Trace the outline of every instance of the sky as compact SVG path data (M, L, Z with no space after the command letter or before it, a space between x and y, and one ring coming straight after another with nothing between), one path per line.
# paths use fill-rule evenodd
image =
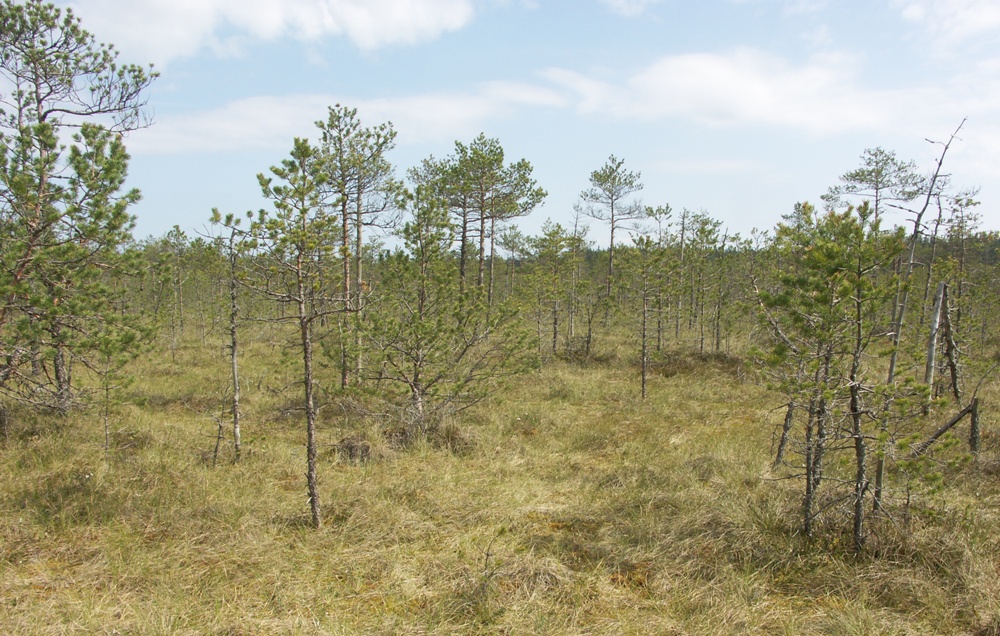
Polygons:
M144 199L134 207L137 238L162 235L175 225L192 235L209 231L210 210L241 213L266 206L255 177L288 156L295 137L318 138L316 124L335 103L356 108L365 126L391 122L399 135L390 157L400 177L427 156L444 157L482 133L499 140L509 161L528 159L539 185L549 192L544 204L518 223L527 234L537 234L546 218L567 226L591 174L614 155L640 175L645 188L633 197L647 205L706 212L732 232L771 229L798 201L815 201L844 173L859 166L864 149L882 147L930 172L945 143L965 119L944 163L957 189L978 188L983 230L1000 227L1000 0L127 0L59 0L56 5L72 8L98 40L115 44L122 62L154 65L160 75L148 93L153 125L129 134L130 186L140 188ZM607 226L591 220L590 238L606 245Z

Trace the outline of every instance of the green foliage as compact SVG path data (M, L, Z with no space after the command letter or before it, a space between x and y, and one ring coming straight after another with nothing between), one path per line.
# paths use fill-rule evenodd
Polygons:
M424 160L420 166L409 171L410 180L424 191L424 196L437 198L446 206L455 221L459 254L458 273L463 290L471 275L470 268L475 258L476 264L475 287L486 287L488 303L493 301L495 244L504 223L528 214L542 202L547 195L546 191L538 186L532 175L534 169L526 159L505 164L505 153L499 140L481 134L469 144L456 141L454 154L440 161L432 157Z
M385 155L395 147L396 132L390 122L369 128L363 127L356 109L338 105L328 109L328 120L317 122L320 138L315 159L317 172L323 177L317 184L320 198L330 214L339 218L339 251L342 269L341 291L345 301L355 312L363 309L363 283L362 266L365 249L364 232L369 227L393 228L398 220L397 197L401 194L403 185L394 178L394 168Z
M611 155L604 166L592 172L590 176L591 187L581 192L580 197L587 205L585 213L596 220L605 221L609 224L609 237L608 266L605 287L605 294L610 300L615 273L614 268L615 237L623 222L640 218L645 214L645 209L640 205L625 205L624 200L632 194L642 190L641 173L629 171L624 168L624 160Z
M846 499L854 503L854 542L857 550L865 542L863 500L869 491L868 452L871 448L882 454L891 441L888 406L904 407L903 397L911 393L906 386L883 383L873 379L892 353L891 347L879 346L893 335L892 310L900 284L892 266L905 248L903 230L884 232L867 203L856 209L817 215L808 204L798 207L791 223L778 226L772 247L789 266L777 274L775 286L759 295L775 340L766 362L775 370L778 385L806 420L801 451L805 456L806 495L803 513L804 529L809 534L817 511L829 507L817 505L820 482L828 482L823 469L838 466L826 456L837 450L853 451L855 463L853 476L848 470L834 479L852 484L854 493ZM850 444L835 445L836 439L850 439ZM881 475L874 487L881 494ZM844 498L836 492L827 499Z
M642 190L641 172L635 172L624 169L624 159L619 159L611 155L604 166L592 172L590 176L591 187L581 192L581 200L598 207L589 210L591 215L600 220L606 220L612 223L614 230L616 215L620 212L625 212L619 207L623 199L636 192Z
M120 133L144 124L145 90L155 76L136 66L118 66L113 47L97 43L71 12L33 0L20 4L5 0L0 9L0 78L4 100L0 115L0 233L5 247L0 252L0 391L20 400L65 411L73 404L78 390L71 371L76 360L88 364L107 347L120 351L138 344L135 335L145 333L115 316L122 311L122 295L114 284L134 273L123 250L129 239L133 220L126 210L140 198L137 190L122 192L129 160Z
M837 209L853 203L868 202L876 220L889 208L904 206L923 194L927 186L926 180L918 173L916 164L912 161L904 161L897 158L894 152L878 147L871 149L866 149L862 155L862 166L841 176L839 185L830 188L822 198L830 209Z
M533 363L525 335L516 325L516 313L507 302L490 307L482 289L461 289L456 263L449 251L453 238L447 210L436 198L428 198L419 188L410 200L412 219L404 225L401 234L405 248L385 256L379 266L383 280L392 285L391 291L376 295L370 313L370 327L366 335L372 347L372 372L376 381L400 393L411 423L421 432L436 425L443 416L463 410L492 394L501 380L526 370Z

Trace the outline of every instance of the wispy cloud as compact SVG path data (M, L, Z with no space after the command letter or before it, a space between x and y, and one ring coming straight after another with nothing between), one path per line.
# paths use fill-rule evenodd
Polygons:
M237 100L216 109L158 119L153 127L133 132L128 140L129 151L134 154L163 154L204 153L269 149L283 149L290 146L294 136L307 137L314 134L313 122L325 117L327 106L336 103L323 95L287 95L283 96L263 96Z
M903 18L921 26L933 37L937 45L950 48L956 45L1000 34L1000 4L994 0L892 0L892 4L899 9Z
M328 107L337 103L345 103L357 108L363 121L368 125L391 121L398 132L400 144L451 140L472 136L484 129L489 122L515 114L525 108L560 108L569 106L568 95L550 87L512 82L487 82L468 92L428 93L402 97L360 100L338 95L297 95L263 96L237 100L218 108L184 115L163 117L151 128L135 132L128 141L130 151L139 154L221 153L263 149L282 150L289 147L294 136L312 138L316 136L315 121L325 119Z
M827 9L829 4L828 0L785 0L783 11L785 15L811 15L818 14Z
M635 17L644 13L648 7L658 3L661 0L599 0L604 4L612 11L620 15L628 17Z
M818 55L801 64L754 49L743 48L725 53L697 53L662 57L646 66L617 77L604 73L552 67L539 73L534 80L483 82L468 89L359 100L347 95L316 94L256 97L234 101L215 109L160 118L151 129L137 132L128 144L135 153L225 152L246 149L284 149L294 136L314 137L313 121L325 117L327 106L340 102L356 106L366 122L392 121L399 132L401 144L449 141L474 135L496 121L541 109L554 109L589 117L606 118L643 125L670 120L714 127L768 126L822 137L856 131L918 131L922 134L951 126L963 117L995 112L1000 106L1000 79L988 80L990 70L978 66L948 82L892 89L864 86L857 71L858 59L843 55Z
M330 36L347 38L362 50L369 50L390 45L412 44L433 39L446 32L462 28L472 20L474 13L473 0L170 0L132 0L126 3L115 0L74 0L67 3L84 18L87 28L100 35L101 39L115 42L131 58L163 64L209 49L221 55L238 54L248 41L289 37L306 40L313 40Z
M802 129L817 134L831 133L861 127L873 127L884 123L897 105L890 93L879 91L864 91L856 87L851 59L835 56L818 57L804 64L795 65L782 58L744 47L728 53L699 53L664 57L631 75L615 81L603 80L576 72L557 69L545 73L550 80L576 93L578 109L582 112L648 120L676 117L708 125L766 124Z
M821 25L801 34L801 39L815 49L826 49L834 45L836 41L830 29L827 25Z

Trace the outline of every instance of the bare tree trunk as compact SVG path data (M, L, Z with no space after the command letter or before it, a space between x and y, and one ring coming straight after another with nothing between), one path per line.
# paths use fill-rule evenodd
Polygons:
M554 357L557 353L558 341L558 301L553 299L552 306L552 353Z
M812 527L815 492L816 487L814 478L815 468L814 432L815 410L815 403L811 399L808 416L805 428L805 467L806 485L803 503L803 531L806 537L812 537Z
M316 410L314 396L312 327L307 308L306 290L300 273L298 278L297 293L298 318L303 359L303 375L305 406L307 421L307 489L310 507L312 527L319 529L322 524L317 472Z
M715 308L713 317L714 329L714 349L716 353L721 352L722 337L721 316L722 296L720 292Z
M663 326L664 321L663 316L662 290L658 289L656 299L657 324L656 339L656 352L661 354L662 348Z
M959 350L955 338L948 297L946 288L942 304L945 336L946 357L947 357L951 383L952 393L957 402L961 403L962 399L960 384L960 375L958 359Z
M917 457L923 453L942 436L946 433L963 418L967 415L974 413L976 414L975 422L976 428L976 445L978 449L978 398L974 398L972 403L964 408L949 421L934 432L928 440L915 445L911 453L911 457Z
M895 381L895 374L898 358L898 354L907 303L909 280L915 265L915 256L916 246L921 233L921 225L922 219L934 196L934 191L941 174L945 157L950 145L964 124L964 119L944 147L938 160L936 169L931 178L923 207L916 215L914 222L914 228L909 241L909 255L906 267L901 269L900 280L894 312L893 348L888 375L887 384L892 385Z
M586 311L587 325L587 330L585 340L585 356L588 360L591 354L593 339L593 323L597 309L596 305L592 308L588 307Z
M866 471L867 447L860 426L861 414L851 414L855 421L852 428L854 439L856 468L854 502L853 538L855 552L860 553L863 549L865 541L864 528L864 499L868 486ZM852 385L851 391L853 393L858 391L857 387Z
M103 387L103 395L102 414L104 434L104 448L106 455L110 450L110 396L111 392L110 379L110 363L104 368Z
M648 359L649 361L648 348L647 326L648 320L648 293L644 287L642 297L643 303L641 329L641 396L644 401L647 395Z
M342 194L341 209L341 238L342 275L341 290L343 307L348 313L352 307L352 289L350 219L350 213L348 207L348 197ZM347 388L351 382L351 367L346 334L344 332L344 321L341 319L341 388Z
M826 444L828 435L827 428L828 406L825 398L820 397L817 403L816 426L814 449L813 472L814 490L819 488L824 477L824 467Z
M485 257L486 227L486 214L485 209L481 206L479 245L478 248L478 262L477 287L481 290L485 282L485 266L486 268Z
M787 408L777 449L773 466L776 467L782 463L790 432L793 425L794 417L794 402L789 402Z
M705 323L704 316L705 305L703 283L703 278L699 272L699 288L697 305L698 309L697 313L697 317L699 329L699 353L704 354L705 336Z
M364 365L363 350L362 317L361 310L356 310L353 315L354 327L354 362L355 384L359 384L362 379L363 363Z
M980 438L979 403L979 397L974 397L972 401L970 415L970 432L969 441L970 451L978 456L980 449ZM3 413L0 413L1 418Z
M467 205L464 202L461 212L461 237L459 270L460 282L460 292L465 292L466 283L468 254L468 238L469 222Z
M933 387L936 364L936 356L938 335L941 319L942 300L944 299L946 291L946 283L942 281L939 283L935 298L931 317L927 349L924 382L929 387ZM923 409L925 415L929 412L929 403L933 396L933 390L928 394L928 400L925 404Z
M862 297L861 290L857 288L855 302L854 329L854 344L851 369L849 376L851 434L854 442L856 468L854 490L854 505L853 538L855 553L861 553L865 541L864 526L865 515L864 506L864 498L868 488L867 467L867 443L864 436L863 425L863 410L860 379L859 375L862 355L864 350ZM859 262L857 275L859 288L862 271Z
M423 390L416 385L411 388L412 398L417 429L421 434L425 434L427 432L426 427L426 419Z
M240 403L240 387L238 363L238 315L239 311L237 291L236 266L236 255L231 241L230 246L230 329L230 351L231 373L233 386L232 409L234 456L235 461L239 462L241 458Z
M491 217L490 221L489 258L489 263L488 267L489 271L488 290L487 298L488 302L488 306L493 307L493 301L495 274L494 266L495 232L495 218Z
M572 343L575 338L575 327L576 305L577 304L576 293L577 273L574 271L571 277L571 283L568 313L568 322L567 337L569 342Z
M681 316L683 309L683 296L682 292L677 294L676 310L674 318L674 330L675 342L680 342L680 330Z
M355 382L361 382L363 363L362 348L362 321L365 299L364 295L365 289L363 278L363 222L364 218L363 199L363 189L359 182L355 222L356 226L354 273L355 278L353 291L354 297L352 308L354 316L354 362Z
M915 256L916 246L920 236L922 219L935 195L935 187L940 178L944 160L952 142L965 123L964 119L948 141L944 144L934 172L930 180L923 207L915 216L913 231L909 240L909 254L906 267L901 269L893 311L892 349L886 383L890 387L894 385L902 332L903 328L909 289L909 281L915 265ZM885 452L878 454L876 473L876 481L873 505L877 512L881 507L881 499L885 469ZM883 419L883 433L888 429L884 419L887 415L890 405L886 404Z
M544 313L542 307L543 300L539 294L538 303L534 312L536 319L537 349L540 359L544 354L544 336L543 323Z
M60 329L56 327L53 334L56 340L53 364L54 372L56 383L56 407L59 412L64 414L69 411L72 401L71 362L66 353L66 349L65 345L58 341Z
M934 265L937 249L937 239L942 221L943 217L943 207L938 197L937 205L939 211L930 240L930 244L931 252L926 265L926 274L924 290L921 306L921 313L920 324L923 325L929 292L934 269Z
M217 423L217 430L214 448L213 447L212 463L212 467L215 468L218 461L218 456L225 436L224 429L224 424L223 413L217 418L215 418Z
M614 246L616 226L615 208L613 200L610 207L610 227L609 258L606 285L606 297L609 301L608 308L608 312L610 309L610 305L614 267ZM607 313L604 320L607 320Z

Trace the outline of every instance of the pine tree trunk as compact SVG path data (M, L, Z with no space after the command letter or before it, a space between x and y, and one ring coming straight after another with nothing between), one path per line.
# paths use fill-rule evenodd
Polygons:
M300 257L297 291L298 318L303 359L303 378L306 416L307 418L307 490L310 507L312 527L321 528L322 522L317 472L316 408L314 394L312 329L307 307L306 291L302 274L302 265Z
M481 290L485 282L485 269L486 265L485 261L486 229L486 217L484 209L480 218L480 232L478 250L478 260L477 287Z
M343 308L348 313L352 308L351 260L350 213L348 207L348 197L342 194L341 209L341 241L342 275L341 289ZM341 388L347 388L351 382L351 364L346 335L344 331L344 322L342 319L341 324Z
M962 394L960 386L960 375L958 357L959 351L955 337L955 329L952 321L947 291L946 287L942 304L943 317L945 337L945 352L949 369L952 393L958 403L962 402Z
M806 537L812 537L812 527L815 492L815 482L814 475L815 471L814 432L815 405L811 401L807 422L805 428L805 469L806 485L803 503L803 531Z
M643 303L641 327L641 397L645 401L647 394L648 358L649 360L648 349L647 324L648 320L648 295L645 289L643 291Z
M56 386L56 408L60 413L64 414L68 412L72 403L72 390L70 361L66 354L66 346L57 341L55 348L55 353L53 363ZM58 339L60 329L57 327L54 331L54 336Z
M558 300L553 300L552 305L552 352L553 356L557 355L558 339Z
M461 213L461 233L460 256L459 270L460 282L460 292L465 292L466 283L468 254L468 235L469 225L468 210L463 206Z
M489 274L487 299L489 308L493 306L493 298L495 278L494 264L495 234L495 219L491 217L490 222L489 256L489 262L488 266Z
M230 301L231 369L233 388L232 408L234 456L237 463L241 458L240 403L240 386L238 364L238 314L239 310L237 292L236 265L236 255L230 242Z
M934 302L929 329L929 334L927 348L924 383L931 387L934 382L934 373L936 366L936 355L938 336L941 318L942 301L945 295L946 287L946 283L942 281L939 283ZM925 405L925 415L927 411L927 405Z
M657 317L656 346L656 352L659 354L662 350L663 326L664 321L663 318L663 314L662 291L657 289L656 304Z
M354 283L353 287L354 301L352 307L354 315L353 325L354 335L354 371L356 383L361 381L363 365L362 344L362 324L365 298L364 293L366 287L363 280L363 222L364 218L363 197L363 189L359 183L355 223L356 227L354 270Z
M794 417L794 402L789 402L784 420L781 435L773 464L774 468L778 466L782 463L790 432L793 425Z
M864 498L868 485L866 471L867 446L861 430L861 413L852 412L853 421L852 432L854 440L856 469L854 503L853 538L855 552L860 553L864 546ZM855 395L859 390L855 384L851 386L852 397L852 411L856 408L856 399Z
M922 407L923 414L928 415L931 401L935 398L934 384L935 380L936 360L937 347L941 317L942 302L946 294L946 283L941 281L936 292L929 328L929 334L927 343L924 382L928 387L928 395Z
M978 455L980 451L980 439L981 435L980 431L979 408L979 397L974 397L971 405L970 418L970 434L969 441L970 451L974 454ZM0 417L2 417L2 411L0 411Z

